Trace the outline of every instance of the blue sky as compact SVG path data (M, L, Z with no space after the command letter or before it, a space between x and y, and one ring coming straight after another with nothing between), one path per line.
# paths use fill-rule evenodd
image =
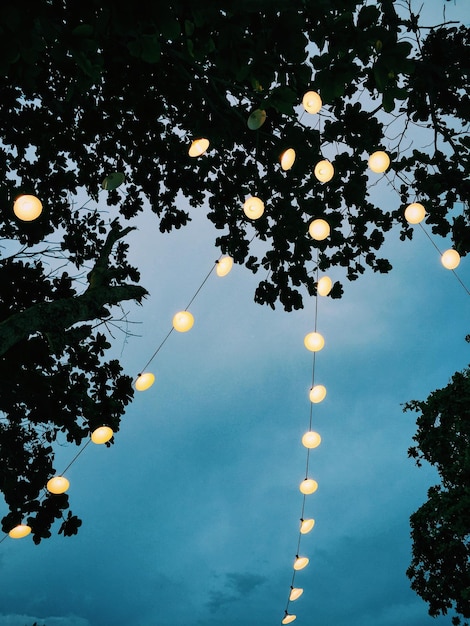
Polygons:
M299 440L308 427L312 356L303 346L304 335L314 329L314 300L301 311L290 313L261 307L253 303L254 288L263 277L237 266L225 279L212 275L191 307L196 323L188 334L173 333L149 369L158 377L152 389L136 395L111 448L91 445L69 470L71 506L84 522L76 538L55 537L36 546L28 539L1 543L0 570L3 582L0 598L0 626L31 626L34 621L49 626L266 626L280 623L289 592L302 500L297 484L304 478L306 452ZM367 274L355 283L346 283L343 300L320 299L317 326L327 343L316 359L316 382L327 385L327 400L314 407L313 427L322 435L322 445L310 454L311 475L319 482L318 491L307 498L306 515L316 517L315 529L302 539L301 552L310 557L310 565L296 576L296 584L304 588L304 595L289 607L301 626L424 626L450 624L450 618L430 619L425 605L410 589L405 573L410 560L409 515L420 506L436 476L430 468L417 469L407 455L415 428L414 415L402 413L401 404L411 399L423 399L469 363L468 296L453 275L441 266L439 256L418 226L414 241L402 243L393 234L385 249L395 268L388 276ZM129 307L133 338L117 334L113 351L131 375L136 375L171 327L172 314L186 306L219 254L213 247L215 233L204 216L204 209L190 209L194 221L187 228L162 237L154 220L146 217L129 237L134 262L142 269L142 283L151 293L143 307ZM64 468L76 451L64 445L57 452ZM456 270L468 287L470 280L468 258ZM383 196L385 203L398 201L390 194ZM449 245L435 238L442 250Z

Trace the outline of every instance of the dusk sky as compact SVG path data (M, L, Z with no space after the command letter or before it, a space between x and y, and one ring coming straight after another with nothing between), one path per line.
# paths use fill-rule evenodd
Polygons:
M56 536L35 546L30 537L20 540L5 539L0 547L0 626L120 626L269 626L281 623L291 582L302 502L298 486L305 475L306 450L300 441L309 424L312 355L303 345L304 336L314 328L315 300L306 298L304 310L288 313L254 304L254 289L263 276L236 265L224 279L212 274L190 307L196 322L189 333L173 332L149 368L157 378L149 391L137 392L111 448L90 444L66 474L71 483L69 494L72 511L84 520L77 537ZM305 589L302 597L288 607L300 626L450 626L450 618L429 618L426 605L410 588L405 573L410 561L409 517L426 499L427 488L438 480L430 467L417 468L407 454L415 429L416 414L402 412L403 402L426 398L432 390L446 386L452 374L470 363L468 294L451 271L442 268L439 255L418 225L412 242L400 242L397 231L390 233L384 252L395 267L389 275L366 274L354 283L345 282L343 299L318 298L318 331L325 335L325 348L316 356L315 379L327 387L327 399L313 407L313 429L321 434L322 444L310 453L310 474L320 484L316 493L307 497L305 516L316 518L315 528L302 538L300 552L310 558L309 566L296 575L296 585ZM113 351L129 375L136 376L169 331L174 313L185 308L220 254L212 244L217 234L201 209L190 208L192 224L168 235L161 235L153 215L137 220L138 229L129 236L132 261L141 269L141 283L151 293L142 307L125 305L133 337L116 330ZM375 189L387 209L400 202L383 177ZM65 468L78 450L64 442L57 451L57 469ZM470 286L470 263L465 257L455 272ZM447 12L462 15L464 2L448 3ZM440 250L450 247L449 241L431 235ZM342 271L333 269L328 275L343 280Z

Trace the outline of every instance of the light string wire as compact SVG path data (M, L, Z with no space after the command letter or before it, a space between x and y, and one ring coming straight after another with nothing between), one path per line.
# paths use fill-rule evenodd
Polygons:
M284 614L283 620L289 616L295 617L289 611L290 603L294 601L289 598L294 587L297 571L294 569L292 574L291 581ZM317 332L318 316L318 301L319 297L318 292L315 294L314 317L314 332ZM311 377L311 388L312 390L315 384L316 360L316 352L313 351ZM310 454L311 450L307 447L305 470L305 479L307 479L309 470L310 460ZM300 525L301 525L304 519L306 504L306 495L303 493L300 520ZM302 534L299 527L295 557L297 558L300 554L300 550ZM312 431L313 417L313 402L310 402L309 415L309 431ZM319 272L318 264L319 256L319 252L317 247L316 276L316 283L318 286Z
M443 254L439 248L430 235L421 223L417 224L421 227L421 229L425 235L442 258ZM470 295L470 291L468 288L457 273L456 273L455 269L451 269L452 272L456 278L468 295Z
M206 283L223 256L225 256L222 253L215 262L195 292L184 310L187 311L198 295ZM89 438L72 459L61 473L56 474L56 476L63 476L77 460L91 442L92 438ZM173 326L159 345L151 357L142 369L143 372L153 360L166 342L174 330ZM45 488L43 495L39 497L39 503L50 494ZM0 544L10 535L7 531L0 540ZM255 236L253 236L249 243L251 243ZM24 504L28 504L29 501Z

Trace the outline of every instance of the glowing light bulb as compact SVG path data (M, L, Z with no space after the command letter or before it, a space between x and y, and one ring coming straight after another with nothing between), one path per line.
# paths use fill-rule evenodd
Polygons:
M296 615L294 614L286 614L281 623L282 625L288 624L296 620Z
M312 332L307 334L304 339L304 344L306 348L310 351L315 352L319 351L324 348L325 341L323 337L320 333L316 332Z
M326 296L330 293L333 284L331 278L327 276L323 276L318 280L317 287L317 291L318 295L322 296Z
M297 556L293 566L296 571L302 570L303 569L308 565L309 561L308 557L301 557Z
M49 492L55 494L61 494L65 493L68 489L70 485L69 481L65 477L61 476L55 476L48 481L46 487Z
M290 170L294 163L296 158L296 151L292 148L288 148L281 154L280 158L281 168L285 171Z
M304 94L302 102L304 108L307 112L311 114L315 114L319 112L322 106L322 101L320 96L317 92L313 91L309 91Z
M94 430L91 436L92 442L96 444L103 444L107 442L111 439L113 435L113 431L110 427L106 426L101 426Z
M203 155L207 150L209 146L209 140L205 138L199 138L194 140L193 140L188 151L189 156L193 157L197 157Z
M312 403L318 403L322 402L325 398L327 394L327 391L325 386L321 385L315 385L315 386L311 388L309 394L309 398Z
M315 219L310 223L309 228L309 233L311 237L315 240L320 241L326 239L330 234L330 227L327 221L323 219Z
M20 524L18 525L12 529L8 533L11 538L18 539L23 538L27 536L31 533L31 527L28 525Z
M305 495L309 495L314 493L318 488L318 483L313 479L309 479L307 478L301 482L299 488L301 492Z
M246 216L251 219L258 219L264 212L264 203L260 198L256 197L249 197L245 202L243 206L243 210Z
M186 311L181 311L175 314L173 318L173 326L176 331L181 332L186 332L190 330L193 326L194 322L194 317L190 312L185 310Z
M315 176L320 182L324 183L328 182L333 178L334 172L334 168L331 162L327 160L322 160L316 164L314 171Z
M42 203L36 196L24 194L26 195L21 195L14 201L13 210L16 216L19 219L23 221L32 221L38 218L42 211Z
M289 598L290 601L294 601L298 599L303 593L303 588L297 588L291 587L291 590Z
M442 254L441 259L442 265L447 269L452 270L458 267L460 263L460 255L456 250L452 249L448 249Z
M305 447L309 449L313 449L319 446L321 442L321 437L318 432L312 431L308 431L303 435L302 439L302 443Z
M306 534L310 532L313 528L315 524L315 520L312 518L308 518L310 519L302 519L301 522L300 531L302 534Z
M382 173L386 171L390 164L390 159L387 153L383 151L377 151L370 155L368 162L368 165L371 170L376 173Z
M144 391L150 388L154 383L155 379L155 375L150 372L140 373L135 382L135 389L139 391Z
M216 267L216 272L219 277L223 277L227 275L231 270L233 266L233 258L229 256L225 256L218 260Z
M406 220L411 224L417 224L421 222L424 218L426 213L423 205L419 203L410 203L406 208L404 214Z

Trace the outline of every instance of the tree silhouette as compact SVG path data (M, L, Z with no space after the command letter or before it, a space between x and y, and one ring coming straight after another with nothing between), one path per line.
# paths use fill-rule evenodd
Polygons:
M469 30L460 24L421 25L419 16L389 0L369 5L363 0L240 0L236 3L204 0L138 4L92 0L75 3L65 0L3 0L0 9L0 232L4 253L0 266L0 353L1 357L0 486L10 510L1 525L6 532L26 518L36 543L49 536L54 520L62 518L59 533L75 534L81 521L68 510L68 496L41 495L48 478L54 474L54 443L58 436L79 445L97 425L109 424L115 432L134 390L117 361L104 359L109 342L104 329L119 304L128 298L141 302L147 291L138 284L138 270L127 263L126 222L145 210L153 211L162 233L184 226L191 218L179 200L208 208L208 217L221 232L214 244L253 272L264 271L255 295L256 302L290 310L302 307L302 294L316 294L315 270L339 265L353 281L368 268L387 273L392 264L379 254L386 235L411 239L413 231L404 216L404 208L415 199L424 204L433 234L449 235L461 256L470 251L469 181ZM371 198L367 156L382 149L392 157L385 181L397 193L395 206L378 206ZM17 219L11 207L20 193L33 193L43 201L43 214L31 223ZM247 218L241 207L248 196L261 197L266 209L258 220ZM322 242L309 237L308 226L314 218L326 219L332 231ZM324 105L319 115L307 113L301 105L305 92L318 91ZM324 158L334 163L334 178L323 184L314 174L314 165ZM191 140L202 137L210 140L208 152L197 159L187 155ZM117 219L79 202L83 195L96 206L102 193ZM294 167L284 172L277 161L286 148L296 149ZM264 252L256 255L249 243L263 241ZM343 286L337 281L330 296L340 298Z
M411 517L413 548L412 561L407 573L412 582L412 587L429 605L429 613L433 616L444 614L453 608L457 614L451 622L456 625L461 624L460 616L470 619L470 454L470 369L456 373L445 388L432 392L425 401L413 401L405 404L405 410L418 412L417 432L413 439L417 444L409 449L409 456L415 459L419 467L424 460L436 467L442 483L429 488L428 499Z

